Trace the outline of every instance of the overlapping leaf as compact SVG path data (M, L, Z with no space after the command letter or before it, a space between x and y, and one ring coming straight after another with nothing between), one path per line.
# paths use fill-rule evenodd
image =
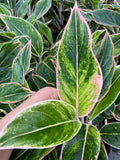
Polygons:
M93 20L99 24L110 26L119 27L120 25L120 20L119 22L120 16L120 14L117 12L111 10L105 9L100 9L98 10L94 10L96 11L88 12L93 16Z
M3 3L0 3L0 13L7 15L11 15L10 8L9 10L8 6Z
M73 106L62 101L52 100L48 100L50 101L44 101L39 103L32 106L30 106L23 110L14 117L12 119L5 127L1 132L0 135L0 147L3 148L44 148L51 147L56 145L61 144L66 141L67 141L77 134L79 130L81 125L80 121L76 118L76 112Z
M12 40L10 39L15 37L15 35L13 33L9 32L8 32L2 31L4 32L0 32L0 43L10 41L8 40Z
M61 99L75 106L79 116L83 116L88 114L91 110L96 102L99 96L102 86L102 75L100 67L91 49L91 35L90 30L85 20L79 11L79 10L76 3L72 11L69 19L64 31L59 47L58 51L57 66L57 85Z
M36 4L35 9L31 16L29 16L29 18L27 20L32 23L44 15L48 10L51 6L51 0L39 0Z
M30 159L35 160L42 160L44 156L54 149L55 148L49 148L45 149L36 149L22 150L14 150L10 158L10 160L16 160L14 159L21 160L26 160Z
M120 55L120 34L119 33L117 34L111 35L112 40L114 44L114 56L116 57Z
M115 122L117 123L111 123L102 127L100 131L101 136L104 141L110 145L116 148L120 148L120 123Z
M45 24L39 21L37 21L37 24L39 28L38 31L39 29L40 34L44 35L49 41L52 45L53 44L53 40L51 31L49 27Z
M56 74L54 70L47 64L43 62L39 63L38 63L36 70L36 73L42 77L43 77L44 80L49 83L54 85L56 81Z
M31 1L32 0L24 0L26 1L22 0L19 0L16 5L15 12L15 16L23 18L27 12L28 7Z
M103 143L101 143L100 152L98 158L98 160L108 160L107 152Z
M17 56L15 58L13 62L12 69L12 77L11 81L13 82L17 82L23 85L24 87L25 83L25 76L30 66L31 52L31 41L29 41L19 52Z
M97 160L98 154L99 154L100 146L100 135L98 131L94 126L90 125L91 126L84 124L83 123L82 127L77 135L71 140L65 143L62 150L62 155L61 159L64 160L89 160L87 159Z
M11 42L5 42L7 43L3 43L1 46L0 51L0 84L3 83L10 82L12 75L12 68L11 70L12 63L14 59L17 55L19 51L20 47L20 46L19 42L13 42L15 43Z
M31 38L32 42L31 46L32 48L32 53L35 55L39 56L43 49L43 44L41 36L38 31L37 31L33 25L26 21L20 18L17 18L12 16L0 15L0 17L7 26L11 32L15 33L18 36L24 36L24 35L28 36L22 39L20 39L20 41L23 45L27 45L26 44Z
M97 116L108 108L114 103L118 96L120 92L120 84L119 86L120 82L120 74L117 75L115 71L115 75L117 76L113 77L114 80L112 82L111 87L109 91L106 95L101 101L97 103L92 111L89 115L89 116L91 120L97 117Z
M50 83L45 80L47 79L45 79L39 75L37 74L33 74L32 77L34 82L38 88L38 89L42 89L42 88L50 86L51 87L55 86L54 85L53 83Z
M92 34L92 48L95 55L96 55L100 52L101 46L101 40L100 36L104 33L104 30L98 30Z
M102 45L100 51L100 52L97 56L97 58L101 67L103 75L103 85L100 95L99 99L100 98L101 98L106 95L108 91L110 88L113 75L115 68L115 64L113 56L113 51L114 47L111 39L108 33L107 32L102 41Z
M29 92L31 91L23 87L19 84L17 83L12 82L10 83L4 83L0 84L0 103L14 103L23 99L24 99L32 94L33 93Z

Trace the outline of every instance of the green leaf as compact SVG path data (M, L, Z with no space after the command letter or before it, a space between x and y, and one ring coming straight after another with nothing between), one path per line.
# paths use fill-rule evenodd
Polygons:
M113 75L113 74L115 70L115 64L113 56L113 51L114 47L111 39L108 33L106 31L106 33L102 41L102 43L100 51L98 55L97 54L97 58L101 67L103 75L103 85L100 95L99 99L104 97L108 92L110 88Z
M107 151L106 151L103 143L101 143L100 152L98 158L98 160L108 160Z
M118 121L120 121L120 106L118 104L115 109L113 114L114 118Z
M66 26L61 40L60 43L58 51L57 64L57 88L58 88L61 99L75 106L79 116L83 116L88 114L92 109L98 99L102 86L102 73L99 65L97 60L92 51L91 46L91 35L90 30L85 20L81 14L78 7L77 8L77 4L76 3L71 13L70 17Z
M80 119L76 119L76 112L73 106L62 101L52 100L48 100L50 101L44 101L33 105L26 108L21 111L14 117L12 119L5 127L1 132L0 137L0 148L4 149L11 148L34 148L39 149L52 147L63 143L67 141L77 134L80 128L81 124L79 120Z
M55 86L54 85L54 84L47 82L44 78L39 75L35 74L33 74L32 77L34 82L38 88L38 89L42 89L42 88L50 86L51 87Z
M31 16L29 16L29 18L27 20L32 23L41 17L45 15L44 14L48 11L51 6L51 0L39 0L36 4L35 9Z
M26 21L20 18L18 18L11 16L0 15L0 17L7 26L11 32L15 33L17 36L21 36L25 35L28 36L22 39L20 39L20 42L24 45L26 45L27 42L31 40L30 39L32 40L32 44L31 45L32 49L32 53L37 56L39 56L43 49L43 44L41 36L38 31L37 31L33 25Z
M119 148L120 150L120 123L114 122L116 123L111 123L102 127L100 131L101 136L102 138L105 142L106 143L116 148Z
M111 35L112 40L114 44L114 56L117 57L120 55L120 34L119 33L117 34Z
M0 103L0 119L10 112L11 110L8 104L4 104Z
M93 9L98 9L99 4L100 0L86 0L86 4L87 3L91 6L92 6Z
M109 106L113 104L117 98L120 92L120 84L119 86L120 82L120 73L119 76L116 77L116 80L115 78L111 85L111 87L109 91L106 95L101 101L97 103L92 111L89 115L89 118L92 120L97 117L100 113L104 112L108 107L109 109Z
M7 32L3 31L5 32L0 32L0 43L10 41L8 40L12 40L10 39L15 37L15 35L14 34L10 32Z
M112 79L112 83L114 83L116 79L120 76L120 65L117 65L115 69L115 72Z
M16 5L15 12L15 16L23 18L27 12L28 7L31 1L32 0L19 0Z
M99 30L95 31L92 35L92 46L93 48L95 44L99 41L101 34L105 32L105 30Z
M94 10L96 11L89 12L93 17L93 19L96 23L109 26L119 27L120 25L120 20L119 22L120 16L120 14L117 12L111 10L105 9L97 9L99 10Z
M12 75L12 71L11 67L14 59L17 55L20 49L20 44L17 42L4 42L6 43L2 43L2 45L0 49L0 84L3 83L10 82L11 80Z
M106 30L99 30L95 31L92 35L92 48L95 55L96 55L100 52L101 46L101 38L103 34L105 31Z
M115 3L116 1L119 6L120 4L120 0L115 0Z
M56 74L54 70L48 66L49 65L44 62L41 62L40 64L39 62L36 68L36 72L41 78L42 76L45 82L46 80L46 83L53 84L53 86L56 82Z
M57 155L57 148L55 148L55 149L42 159L43 160L58 160Z
M7 15L11 15L11 13L9 9L8 10L8 6L3 3L0 3L0 13Z
M53 44L53 40L51 31L49 27L45 24L39 21L37 21L37 24L39 28L38 30L40 34L44 35L49 41L52 45Z
M23 150L23 152L20 150L19 149L16 153L16 150L14 150L10 158L10 160L16 160L14 159L21 160L29 160L27 159L36 160L40 160L41 159L47 154L54 149L52 148L48 148L46 149L35 149Z
M26 98L27 97L31 95L31 94L30 90L27 89L23 87L19 84L17 83L12 82L10 83L4 83L0 85L0 103L14 103L21 100Z
M15 58L12 65L12 77L11 81L13 82L17 82L23 85L24 87L25 83L25 76L30 66L31 52L31 41L29 41L19 52L17 56Z
M64 144L62 151L62 160L79 160L77 159L82 160L97 160L98 154L99 154L100 146L100 135L98 131L94 126L90 125L83 124L78 134L72 139Z

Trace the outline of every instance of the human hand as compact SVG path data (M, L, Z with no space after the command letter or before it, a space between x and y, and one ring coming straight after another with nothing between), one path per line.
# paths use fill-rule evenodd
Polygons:
M19 106L15 109L9 113L4 117L0 120L0 133L4 127L10 120L10 119L23 109L26 108L26 107L41 101L52 99L59 99L58 93L56 88L48 87L46 87L36 92L29 98L25 101ZM12 149L8 149L10 150L0 150L0 160L9 160L10 156L12 152Z

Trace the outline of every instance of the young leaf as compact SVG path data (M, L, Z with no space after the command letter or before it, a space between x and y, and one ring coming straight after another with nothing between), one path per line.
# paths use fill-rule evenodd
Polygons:
M102 36L100 35L106 31L104 30L99 30L95 31L92 35L92 48L93 48L95 44L96 44L99 39L100 36Z
M0 103L14 103L21 100L26 98L27 97L31 95L31 94L30 90L27 89L22 87L21 85L17 83L12 82L10 83L4 83L0 85Z
M102 73L99 65L97 60L92 51L91 46L91 35L90 30L85 20L81 14L77 5L76 3L71 13L70 17L66 26L59 46L57 60L57 87L59 91L60 97L63 100L75 106L79 116L83 116L88 114L92 109L98 99L102 86L103 81L102 77Z
M113 56L113 51L114 47L111 39L108 33L106 31L106 33L102 41L102 45L100 51L100 52L97 56L97 58L101 67L103 75L103 85L100 95L99 99L104 97L106 95L110 88L113 75L115 68L115 64Z
M81 124L79 120L80 119L76 119L76 113L74 107L67 103L62 101L52 100L48 100L50 101L44 101L37 104L35 104L26 108L21 111L14 117L12 119L5 127L1 132L0 135L0 148L2 149L15 148L32 148L36 149L43 148L47 148L55 146L69 140L70 139L77 134L80 128Z
M120 16L120 14L117 12L110 10L104 9L100 9L98 10L94 10L96 11L88 12L93 16L93 20L99 24L110 26L119 27L120 25L120 20L119 22Z
M53 40L51 31L49 27L45 24L39 21L37 21L37 24L39 28L38 30L40 33L41 34L45 36L49 41L52 45L53 44Z
M105 148L103 143L101 143L100 152L98 158L98 160L108 160L107 152Z
M83 124L78 134L72 139L64 144L62 151L62 155L61 159L64 160L92 160L90 159L94 160L98 160L97 159L99 153L100 147L100 135L98 131L94 126L90 125Z
M51 6L51 0L39 0L36 4L35 9L31 16L28 17L30 18L26 19L31 23L32 23L41 17L48 11Z
M118 123L114 122L116 123L111 123L102 127L102 129L100 131L101 136L104 141L108 144L116 148L119 148L120 150L120 123Z
M43 48L43 44L41 36L38 31L37 31L33 25L26 21L20 18L18 18L11 16L0 15L0 17L10 30L10 31L14 33L18 36L27 35L27 37L20 39L20 42L24 45L26 45L27 42L31 40L30 39L32 40L31 49L32 49L32 53L37 56L40 56L38 55L42 52Z
M116 80L115 78L111 85L111 87L109 91L106 95L101 101L97 103L92 111L89 115L89 118L92 120L97 117L100 113L104 112L108 107L109 109L109 106L113 104L117 98L120 92L120 84L119 86L120 82L120 73L119 76L116 77Z
M13 82L17 82L23 85L24 87L25 83L25 76L30 66L31 52L31 41L29 41L19 52L17 56L15 58L13 62L12 69L12 77L11 81Z
M92 35L92 48L95 55L96 55L100 52L101 46L101 40L100 36L106 31L103 30L99 30L95 31Z

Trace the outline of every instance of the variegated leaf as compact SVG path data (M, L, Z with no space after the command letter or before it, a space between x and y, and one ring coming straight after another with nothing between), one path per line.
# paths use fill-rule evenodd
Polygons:
M93 53L92 49L91 48L91 33L89 28L76 3L72 11L67 24L64 31L58 50L57 63L57 86L60 96L61 99L71 104L75 107L76 107L77 115L82 116L84 116L88 114L92 109L98 99L102 86L103 81L101 69L96 58Z

